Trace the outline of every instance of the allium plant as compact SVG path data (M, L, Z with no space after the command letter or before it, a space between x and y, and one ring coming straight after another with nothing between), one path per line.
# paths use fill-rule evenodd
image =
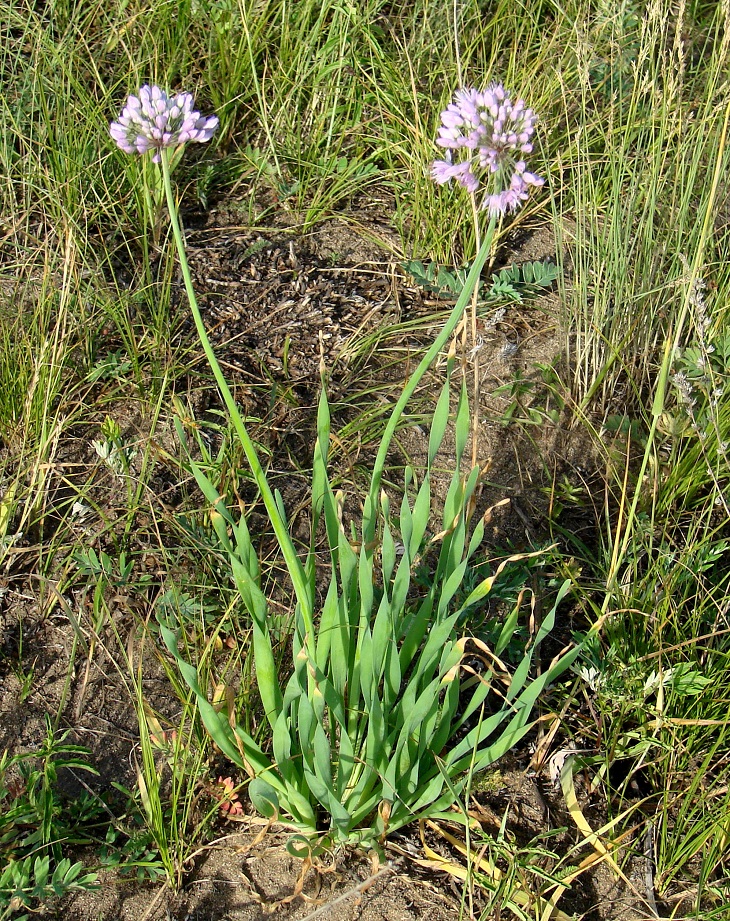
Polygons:
M453 101L442 113L437 144L446 149L446 157L433 161L431 175L437 183L444 184L453 179L470 193L483 192L481 205L491 216L517 210L528 197L530 187L542 186L545 179L528 171L524 157L533 151L532 138L535 127L535 113L520 99L514 102L501 83L493 83L481 92L471 88L460 89L455 93Z
M157 147L174 235L196 328L254 478L291 578L295 605L290 666L280 675L268 599L263 590L260 561L244 514L229 508L206 473L208 453L204 439L197 437L203 464L189 456L188 465L211 507L212 523L241 599L251 618L255 676L271 745L261 745L246 731L228 691L212 700L178 633L161 624L162 638L196 698L201 719L220 751L250 777L249 794L257 810L297 829L289 848L300 856L331 842L378 847L385 835L418 818L449 813L465 782L466 771L481 771L511 748L530 729L530 714L541 692L575 659L577 649L556 658L535 677L530 673L534 654L553 625L557 606L570 587L567 582L539 626L526 656L511 675L499 658L518 626L519 610L507 617L494 650L464 634L465 614L487 596L498 573L482 581L467 597L459 596L462 582L484 536L484 521L472 521L481 470L463 462L469 434L469 401L462 381L454 421L456 462L451 484L432 534L431 471L451 421L453 354L447 362L447 376L432 419L426 471L406 469L405 492L396 512L381 485L389 446L413 392L458 326L489 254L496 217L472 266L463 291L444 326L405 385L382 435L359 523L346 521L344 495L334 492L329 475L330 415L324 385L320 396L311 485L311 532L308 550L300 556L291 537L281 496L273 494L254 446L210 344L192 287L169 174L169 146ZM318 539L320 523L326 535L330 560L324 594ZM427 589L413 575L426 557L435 561ZM185 444L186 432L178 422L179 437Z

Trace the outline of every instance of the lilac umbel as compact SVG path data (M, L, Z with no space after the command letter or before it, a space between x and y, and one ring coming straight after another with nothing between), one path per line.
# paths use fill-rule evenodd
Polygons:
M176 148L190 141L203 142L209 141L219 124L217 116L203 117L193 108L194 102L190 92L171 96L157 86L141 86L138 97L130 94L118 120L111 123L110 134L120 148L126 152L143 154L154 150L153 162L160 162L160 153L163 148Z
M542 186L544 179L528 171L523 156L532 152L531 138L534 132L536 116L520 98L514 103L502 84L493 83L482 92L472 88L459 89L454 95L454 99L442 113L437 144L446 149L445 158L434 160L431 170L432 179L442 185L453 179L472 194L484 187L482 207L488 209L490 216L516 210L528 197L530 186Z

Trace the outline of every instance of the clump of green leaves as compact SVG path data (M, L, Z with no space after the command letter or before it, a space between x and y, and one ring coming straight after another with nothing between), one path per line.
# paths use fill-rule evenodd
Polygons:
M35 910L34 906L47 904L50 899L62 897L74 891L83 891L93 888L97 878L96 873L84 873L84 865L80 862L73 863L67 858L62 859L52 867L51 857L47 855L11 861L0 874L0 921L13 916L16 921L28 921L30 914L22 909Z
M90 383L94 383L99 381L116 380L122 379L132 370L132 362L124 356L121 349L117 349L97 361L94 366L88 373L85 379Z
M104 586L109 585L120 587L128 585L135 564L122 550L116 560L102 550L98 555L93 548L89 548L76 550L72 556L79 572L82 576L102 582Z
M565 407L566 401L565 391L554 365L549 363L535 363L533 376L524 377L520 368L516 368L512 380L496 389L493 393L506 396L509 402L501 414L501 423L506 426L514 422L524 425L532 425L557 424Z
M435 411L430 437L427 469L416 489L416 473L407 467L405 493L397 515L383 491L366 512L360 532L345 523L343 495L334 493L326 471L331 427L325 394L320 400L313 478L312 540L304 571L313 604L317 586L315 537L320 519L326 527L332 578L312 634L299 605L295 619L291 674L280 684L275 668L268 603L260 587L260 569L244 518L234 519L199 466L190 460L191 471L214 509L213 520L221 546L226 549L238 590L252 618L257 683L272 736L272 752L265 751L243 728L234 709L210 702L197 670L179 653L178 634L164 627L161 634L196 697L203 722L221 751L250 776L250 795L259 812L292 823L301 834L292 840L292 851L302 855L323 844L341 843L377 847L385 835L420 817L446 812L465 783L467 769L481 771L512 747L528 731L531 711L540 694L573 660L576 650L558 659L537 678L530 677L532 657L554 625L556 609L570 587L562 584L552 607L513 672L493 668L519 629L517 613L505 620L491 647L461 631L466 611L477 607L489 594L499 572L482 579L458 605L452 604L485 534L483 521L470 522L480 469L462 470L462 460L469 436L469 405L463 385L456 410L456 467L444 506L440 532L429 540L426 535L431 513L431 469L444 439L450 416L450 382L447 378ZM429 587L418 592L414 572L427 552L437 555Z
M129 473L131 462L137 452L130 446L125 444L119 424L111 416L107 416L100 428L101 439L92 440L92 446L104 464L119 477L123 477Z
M133 878L140 882L161 880L165 877L166 869L153 833L145 821L144 809L139 790L131 791L120 784L113 783L113 787L124 796L125 805L118 820L107 827L104 839L99 850L100 864L107 868L114 868L123 878Z

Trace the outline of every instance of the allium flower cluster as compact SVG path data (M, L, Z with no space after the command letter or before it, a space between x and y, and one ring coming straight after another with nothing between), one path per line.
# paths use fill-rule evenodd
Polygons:
M190 141L207 142L211 138L219 123L217 116L203 117L193 108L194 102L191 93L182 93L171 97L163 90L156 86L141 86L138 96L130 95L117 121L111 123L110 134L120 148L126 152L143 154L154 150L153 162L159 162L162 148L175 148Z
M531 142L536 120L534 113L520 98L514 103L502 84L494 83L482 92L468 88L457 90L453 101L442 113L437 144L446 149L446 158L434 160L431 170L432 179L442 185L453 179L470 193L476 193L484 182L484 195L482 207L488 209L490 216L516 210L528 197L530 187L540 187L545 179L528 171L523 156L532 152L533 146Z

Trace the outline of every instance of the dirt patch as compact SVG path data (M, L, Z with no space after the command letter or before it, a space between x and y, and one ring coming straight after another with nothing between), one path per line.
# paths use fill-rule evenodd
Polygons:
M303 863L287 854L284 835L270 830L263 839L243 821L243 831L226 834L201 849L188 871L182 889L175 894L164 884L123 883L111 874L103 873L102 890L69 898L59 916L74 921L100 920L151 921L194 919L201 921L264 921L270 917L300 921L320 919L327 921L440 921L458 916L492 918L488 911L496 884L491 867L507 869L507 855L523 869L515 884L523 893L558 866L573 865L592 854L571 821L561 797L543 777L534 776L519 768L514 755L504 759L506 771L492 771L486 781L487 790L475 789L470 800L470 814L481 827L473 853L471 882L465 882L468 863L463 856L464 830L454 823L425 823L422 840L416 827L407 828L390 838L382 863L341 849L316 861L303 875ZM647 896L647 872L651 866L629 847L615 851L615 863L597 860L590 873L580 874L556 903L557 918L579 917L591 921L607 918L634 921L645 917L652 906ZM596 828L606 820L600 795L590 796L577 781L580 806Z
M69 902L62 915L70 921L88 921L92 918L126 921L160 921L164 919L199 921L263 921L272 917L297 921L312 918L334 921L406 921L419 918L445 921L458 913L458 901L433 881L415 879L412 870L404 859L392 861L375 870L368 861L353 854L340 854L309 871L302 883L302 862L291 857L276 836L252 851L246 844L250 837L243 834L236 845L229 842L212 847L201 859L180 893L174 894L163 886L141 888L136 886L118 888L113 884L102 897L87 892ZM292 895L302 885L301 896Z

